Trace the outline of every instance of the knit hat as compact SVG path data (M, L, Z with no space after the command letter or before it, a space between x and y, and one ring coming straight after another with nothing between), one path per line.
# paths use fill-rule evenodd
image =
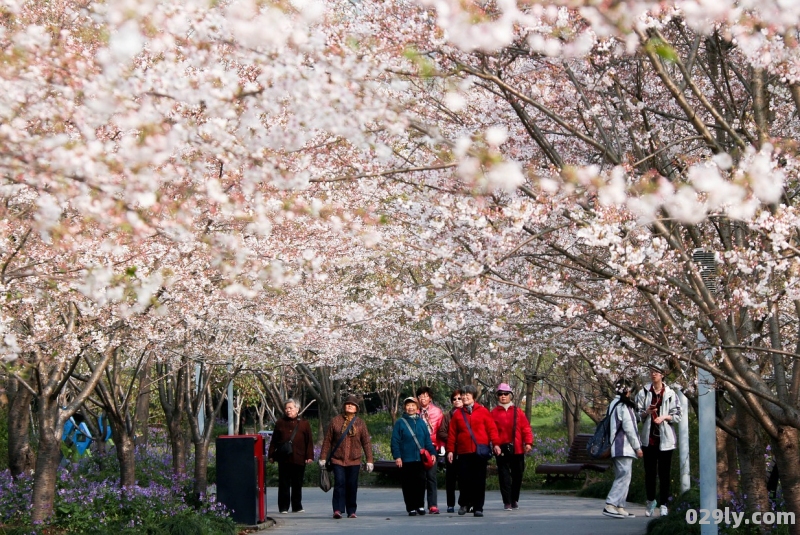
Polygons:
M359 405L359 401L358 398L354 395L352 395L352 394L347 397L343 403L343 407L344 409L344 405L349 404L356 406L358 412Z
M409 403L412 403L416 404L418 409L419 409L420 404L416 397L411 396L404 399L403 404L404 406Z
M513 393L513 391L510 386L506 383L502 383L497 386L496 391L497 392L508 392Z

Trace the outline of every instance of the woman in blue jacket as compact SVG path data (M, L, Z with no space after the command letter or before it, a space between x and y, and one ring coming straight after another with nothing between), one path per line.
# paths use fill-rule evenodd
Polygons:
M436 452L426 424L419 417L419 404L415 397L409 397L404 400L404 415L395 422L392 434L391 443L391 451L396 464L401 470L402 490L404 500L409 516L425 515L424 500L426 484L426 472L420 457L421 448L427 449L434 457Z

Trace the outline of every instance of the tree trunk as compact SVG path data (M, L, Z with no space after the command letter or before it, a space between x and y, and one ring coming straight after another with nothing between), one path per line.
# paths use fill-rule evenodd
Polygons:
M717 441L717 480L718 496L723 500L728 500L739 491L738 461L736 451L736 439L723 430L718 428L716 433Z
M150 367L151 368L149 357L148 361L142 365L139 371L138 392L135 410L135 425L136 445L146 446L149 438L149 422L150 394L151 386L149 383Z
M208 456L209 442L204 440L194 442L195 457L194 474L194 491L197 496L202 496L206 494L207 490L207 478Z
M135 468L135 446L133 437L126 433L120 433L114 432L115 427L111 427L117 456L120 466L120 485L123 487L131 487L136 485Z
M764 512L769 510L768 490L766 484L766 461L764 455L765 449L765 442L762 437L762 429L747 411L737 405L737 416L736 420L739 437L745 437L737 441L737 447L742 489L745 499L745 508L750 513L759 511Z
M171 447L173 473L177 475L186 475L187 441L184 437L182 426L185 416L185 390L186 386L185 375L185 366L181 366L176 370L171 370L168 364L157 364L159 400L165 416Z
M8 447L9 467L12 477L16 479L20 475L32 470L36 462L35 455L30 445L30 425L32 393L15 378L11 377L8 383L8 392L10 396L7 421L8 427Z
M798 450L798 442L800 435L798 429L790 427L778 427L779 436L777 440L771 440L776 462L778 466L780 483L787 511L794 513L796 519L800 513L800 454ZM793 535L800 535L800 523L789 526L789 532Z
M61 430L59 426L59 405L56 399L40 399L37 414L39 422L40 434L32 494L31 519L34 524L45 522L51 517L53 513L58 465L60 461L60 448Z
M526 387L525 397L526 401L525 412L526 417L529 422L531 421L533 403L534 403L533 397L535 384L533 380L526 376L525 389Z
M571 403L573 395L574 394L568 393L562 400L563 413L568 435L568 443L572 444L579 430L580 414L580 409L573 403Z

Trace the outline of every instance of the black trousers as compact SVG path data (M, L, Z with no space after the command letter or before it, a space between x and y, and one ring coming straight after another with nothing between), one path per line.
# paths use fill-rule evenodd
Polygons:
M647 500L652 502L656 497L656 477L658 477L659 483L659 505L665 505L670 497L670 481L671 461L673 450L661 451L658 446L648 446L642 448L645 473L645 487Z
M401 471L401 480L402 490L406 511L416 510L424 507L425 503L426 479L426 471L421 461L415 462L404 462Z
M525 465L525 458L523 454L504 454L496 458L499 482L501 494L504 505L519 501L520 493Z
M473 511L483 511L485 496L487 469L487 464L488 460L479 458L475 452L468 454L459 454L458 464L459 470L459 478L458 482L460 491L459 500L458 502L460 506L472 507Z
M446 493L447 505L448 508L455 507L456 501L455 493L458 479L458 458L454 458L453 463L446 463L445 468Z
M303 509L302 502L302 490L306 465L298 465L288 462L278 462L278 507L279 511L288 511L290 507L294 512Z

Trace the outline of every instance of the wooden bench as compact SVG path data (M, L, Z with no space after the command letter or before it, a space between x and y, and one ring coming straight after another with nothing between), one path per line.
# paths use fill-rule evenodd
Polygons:
M394 461L390 461L376 460L373 464L373 472L377 473L394 474L400 474L400 468L398 468Z
M551 483L560 479L576 479L580 474L585 474L584 488L588 485L591 473L602 473L609 469L612 463L612 459L594 459L590 457L587 451L587 444L593 435L589 434L577 434L570 447L566 462L562 464L541 464L536 467L535 474L542 474L546 476L545 484Z

